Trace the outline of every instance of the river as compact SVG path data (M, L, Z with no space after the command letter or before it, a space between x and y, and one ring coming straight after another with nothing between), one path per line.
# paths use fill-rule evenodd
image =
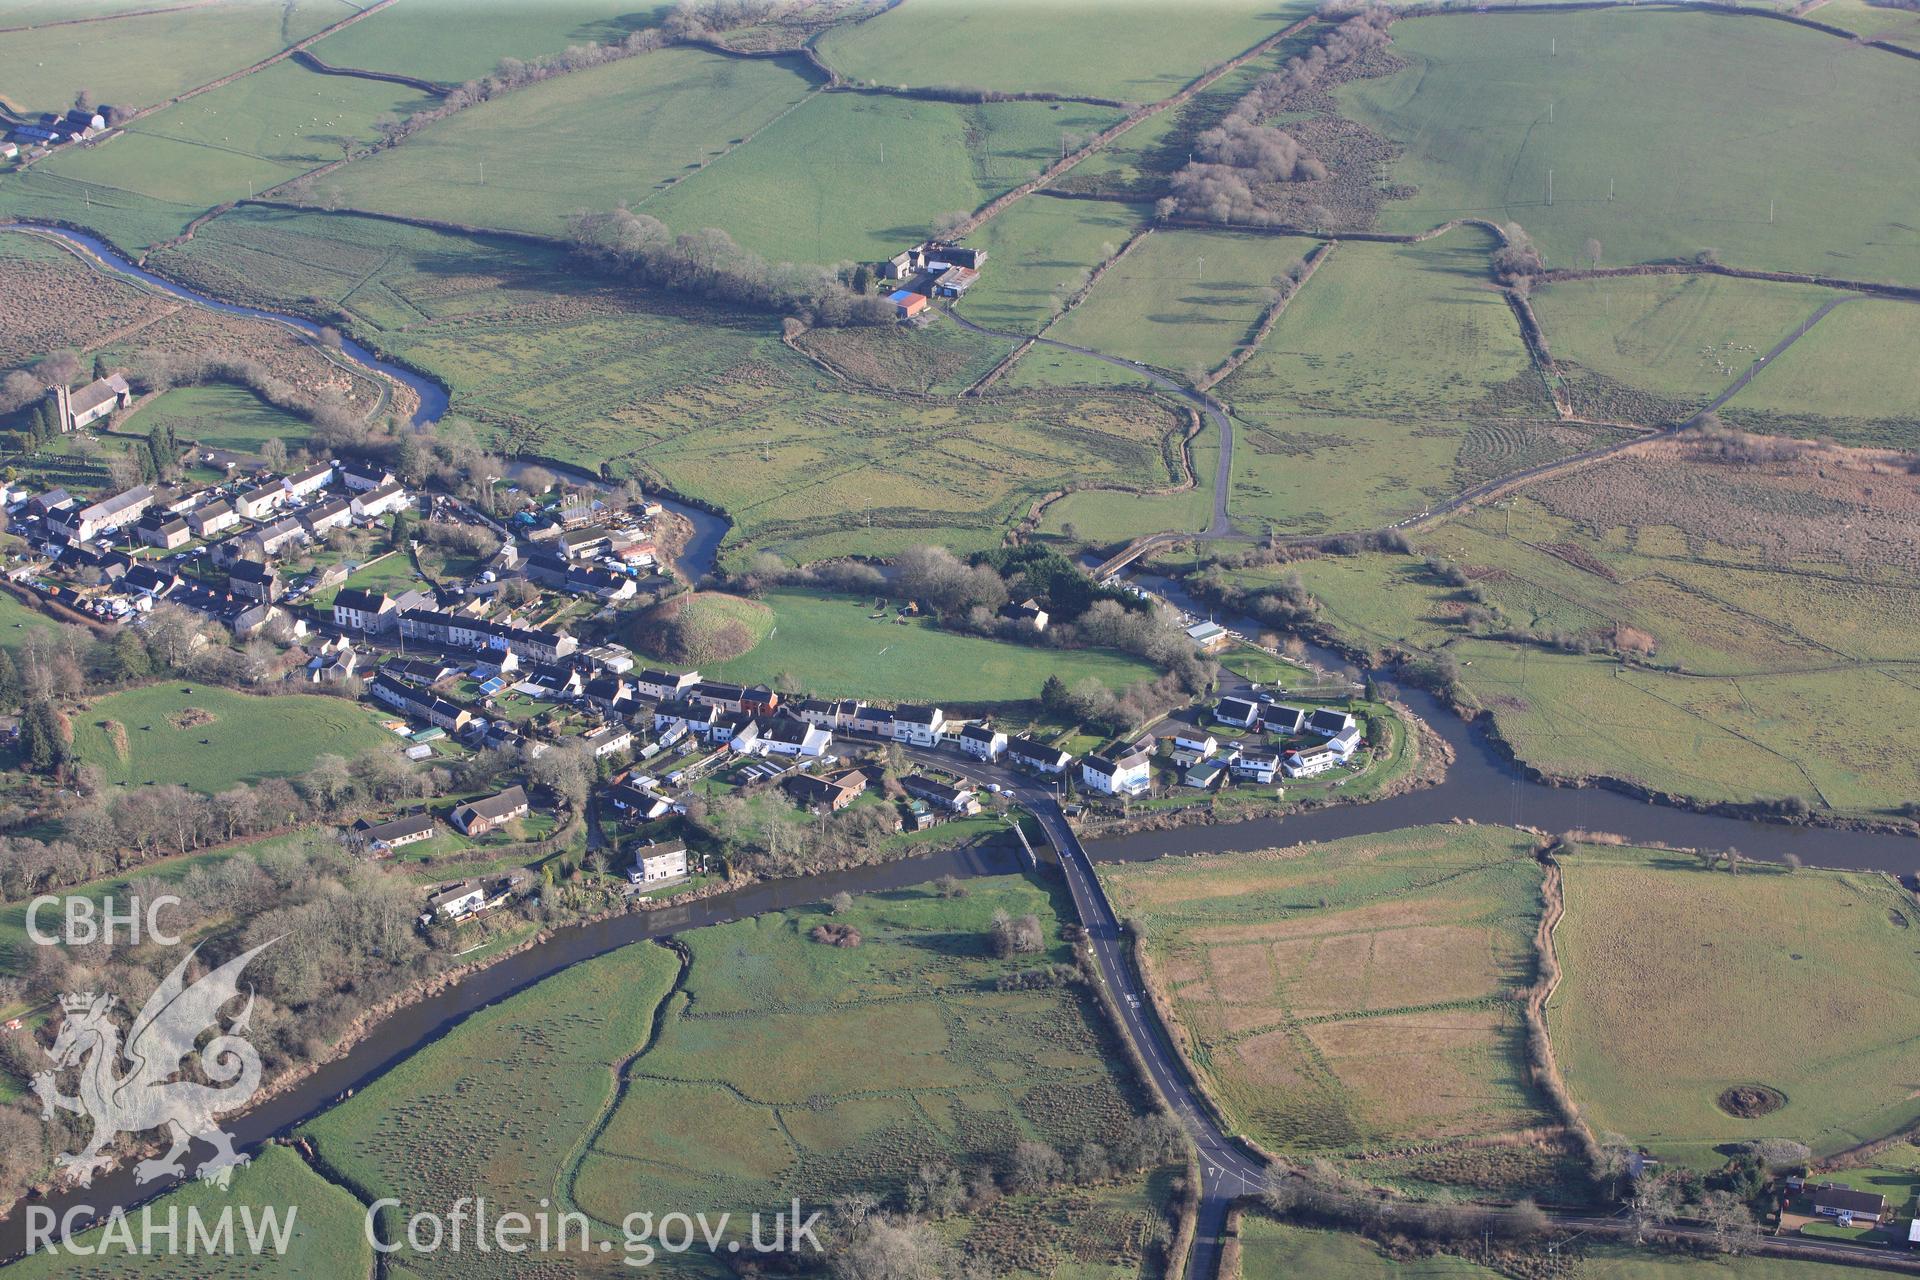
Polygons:
M1479 731L1423 690L1403 689L1400 697L1451 745L1457 757L1443 784L1384 800L1232 825L1186 827L1092 841L1087 848L1095 860L1115 861L1260 848L1308 840L1321 841L1455 819L1495 824L1525 824L1551 831L1581 828L1681 846L1728 849L1766 858L1797 857L1809 865L1879 870L1905 875L1920 864L1920 843L1901 836L1752 822L1652 805L1604 788L1557 788L1530 781ZM328 1108L347 1090L358 1089L480 1009L580 961L635 942L821 900L838 891L871 892L925 882L943 874L1005 874L1019 867L1011 853L993 849L938 854L814 877L755 885L685 906L557 930L548 940L477 972L455 986L387 1018L345 1054L280 1095L226 1122L241 1148L254 1147ZM79 244L108 264L188 302L318 332L310 321L214 300L142 270L95 238L63 229L39 227ZM130 1168L102 1177L85 1192L65 1191L40 1202L55 1207L133 1205L158 1191L134 1185ZM448 408L446 389L346 341L344 354L421 392L420 422L432 422ZM704 576L727 528L723 518L678 503L668 504L693 521L696 537L681 562L693 582ZM1203 617L1208 612L1172 581L1134 573L1132 581ZM23 1208L0 1221L0 1257L11 1257L25 1247ZM1313 660L1336 671L1345 661L1333 651L1314 648ZM1223 617L1219 621L1253 635L1264 628L1250 619ZM591 484L598 480L585 471L544 465Z

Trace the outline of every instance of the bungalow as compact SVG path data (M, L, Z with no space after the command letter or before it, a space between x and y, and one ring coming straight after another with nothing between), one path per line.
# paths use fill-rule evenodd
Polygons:
M1809 1190L1816 1215L1828 1217L1848 1217L1878 1222L1887 1214L1887 1206L1884 1194L1858 1190L1830 1182L1826 1182Z
M909 794L958 814L970 815L980 812L977 794L969 785L953 786L921 774L914 774L901 779L901 786Z
M652 669L643 669L635 678L636 691L642 696L655 701L666 701L682 697L688 689L700 682L700 673L696 671L673 673Z
M859 769L849 769L826 778L805 774L794 774L782 784L798 804L811 811L832 813L842 810L864 793L867 787L867 776Z
M636 850L634 865L627 873L630 883L637 885L659 883L686 877L688 870L687 847L681 840L662 843L645 845Z
M966 754L985 761L996 761L1007 750L1008 738L1006 734L994 729L989 725L975 723L964 726L957 738L959 748Z
M1328 745L1323 744L1290 751L1285 754L1283 765L1286 775L1290 777L1313 776L1327 771L1342 762L1338 752Z
M1302 708L1278 704L1268 704L1262 714L1263 728L1268 732L1290 737L1300 733L1308 718L1308 712Z
M1213 735L1194 729L1180 729L1172 738L1174 758L1178 763L1187 764L1212 757L1219 750L1219 742Z
M1186 629L1186 634L1191 642L1203 653L1212 654L1225 650L1231 644L1231 636L1224 628L1210 621L1203 621Z
M47 392L54 401L55 413L61 432L78 431L130 404L132 399L131 387L122 375L114 374L94 381L77 391L72 391L63 383L57 383Z
M1261 705L1251 700L1234 697L1221 698L1213 710L1213 716L1220 723L1244 729L1252 727L1261 717Z
M427 918L442 917L457 921L480 911L487 899L484 888L477 882L466 881L441 890L429 897Z
M364 461L351 460L337 464L336 469L339 478L349 492L360 493L377 489L394 482L395 476L390 470L378 464Z
M1073 758L1067 752L1024 736L1016 736L1009 739L1007 750L1008 758L1014 765L1048 775L1063 774Z
M49 513L47 519L49 527L75 541L90 541L102 533L107 533L138 520L155 500L151 487L141 484L111 497L82 508L70 508Z
M283 487L290 496L303 498L327 486L333 479L334 471L331 461L314 465L283 478L281 482Z
M136 535L143 544L163 550L172 550L189 541L191 536L187 522L160 509L148 509L135 525Z
M529 812L529 803L523 787L516 785L492 796L461 804L452 811L451 821L462 833L471 837L484 835Z
M260 520L285 503L288 496L287 490L279 482L269 481L256 488L241 494L234 502L234 508L240 516L250 520Z
M602 726L583 735L583 740L595 759L630 751L633 743L633 732L623 725L610 724Z
M893 741L930 749L938 743L945 720L942 710L936 706L907 705L895 709L892 730Z
M1007 604L998 612L1001 618L1026 625L1036 632L1044 632L1048 626L1050 615L1032 597L1021 602Z
M363 818L353 825L351 837L369 851L384 852L431 838L436 830L435 820L429 815L423 813L375 823Z
M371 489L356 493L350 500L350 506L354 515L361 518L372 519L400 510L409 505L410 499L404 486L396 481L390 481Z
M187 522L194 536L205 539L238 525L239 517L229 502L224 499L218 499L187 513Z
M228 589L232 594L250 600L270 603L278 599L281 593L282 584L276 570L270 566L254 560L243 559L232 562L228 575Z
M832 743L832 732L801 720L783 717L771 721L760 735L757 746L762 754L813 757L823 755Z
M343 588L335 596L332 608L332 618L335 625L343 629L369 634L384 634L392 631L398 622L396 603L383 591L360 588Z
M709 735L721 714L714 706L683 699L670 699L660 703L654 713L652 723L655 732L659 733L675 725L681 725L684 731Z
M851 731L889 738L893 736L896 713L890 709L860 704L856 708L848 724Z
M1094 754L1082 759L1082 783L1092 789L1110 795L1136 796L1146 793L1151 788L1151 772L1150 757L1145 751L1130 750L1112 755Z
M1280 766L1280 758L1278 752L1272 749L1255 747L1243 747L1234 758L1231 765L1234 776L1262 784L1271 783Z
M319 537L332 530L345 527L351 524L354 516L347 499L333 499L309 507L300 514L299 520L309 537Z

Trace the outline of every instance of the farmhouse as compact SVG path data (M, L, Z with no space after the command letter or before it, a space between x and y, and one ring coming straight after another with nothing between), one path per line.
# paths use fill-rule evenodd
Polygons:
M1088 755L1082 762L1082 782L1090 788L1103 794L1136 796L1146 793L1151 787L1150 755L1143 751L1129 749L1121 753Z
M851 769L825 778L807 774L797 774L787 779L783 785L795 802L813 812L836 812L846 807L866 791L867 785L866 775L858 769Z
M458 805L452 812L451 821L464 834L471 836L484 835L529 812L529 803L523 787L516 785L492 796Z
M382 852L432 838L436 828L435 820L429 814L418 814L375 824L364 818L354 823L353 836L367 849L374 852Z
M62 510L50 513L47 518L49 527L73 540L84 542L138 520L155 499L149 486L142 484L83 508Z
M832 738L830 731L797 719L781 718L771 721L760 735L757 745L762 754L815 757L822 755L831 746Z
M937 744L946 719L940 707L907 705L895 709L892 730L893 740L924 748L931 748Z
M978 813L980 809L974 789L964 786L952 786L921 774L914 774L901 779L901 785L909 794L955 813L967 815Z
M991 762L997 760L1007 750L1008 736L986 724L967 724L957 736L958 745L963 752L978 759Z
M1213 710L1214 718L1221 723L1241 728L1250 728L1261 716L1261 709L1258 703L1244 699L1230 697L1220 699Z
M636 851L634 864L628 873L629 882L637 885L663 882L685 877L688 871L687 848L683 841L643 845Z
M372 489L357 493L351 498L350 503L353 514L362 518L375 518L405 508L409 502L407 491L399 482L390 481Z
M48 394L53 399L56 417L63 432L80 430L130 404L132 399L131 388L123 376L115 374L94 381L77 391L72 391L62 382L50 387Z
M1058 775L1065 771L1072 758L1067 752L1024 736L1015 736L1009 740L1007 747L1008 758L1015 765L1045 774Z
M392 631L397 621L396 603L384 592L359 588L344 588L336 594L332 609L333 623L340 628L370 634L382 634Z
M229 502L224 499L217 499L190 512L187 516L187 522L194 536L205 539L238 525L239 517Z
M273 567L254 560L242 559L231 563L228 574L228 589L232 594L249 600L271 603L280 597L282 585L278 573Z

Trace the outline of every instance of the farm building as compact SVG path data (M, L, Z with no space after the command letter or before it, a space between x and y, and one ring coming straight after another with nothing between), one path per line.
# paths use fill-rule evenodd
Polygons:
M909 320L920 316L929 307L929 300L925 295L902 289L889 295L889 301L895 305L897 319Z
M961 298L978 281L980 273L976 270L962 266L952 266L934 278L933 287L936 296L951 298Z

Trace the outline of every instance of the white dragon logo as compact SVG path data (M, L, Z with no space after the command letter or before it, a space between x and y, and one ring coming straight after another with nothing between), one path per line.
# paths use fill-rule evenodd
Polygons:
M225 1032L220 1029L220 1011L239 994L239 978L246 965L277 938L239 955L188 986L184 975L198 947L188 953L148 999L130 1027L123 1051L119 1029L109 1016L116 998L92 993L63 995L64 1018L49 1055L56 1066L33 1077L33 1088L42 1101L43 1118L52 1119L55 1107L85 1116L92 1122L92 1136L82 1152L60 1154L58 1162L79 1186L89 1186L95 1173L113 1162L101 1152L119 1135L168 1129L172 1145L162 1158L139 1161L135 1173L139 1183L186 1174L184 1156L195 1137L212 1146L216 1153L199 1166L198 1177L225 1187L234 1168L248 1162L213 1118L246 1105L258 1088L262 1070L259 1052L240 1034L246 1031L255 999L249 989L246 1004ZM218 1033L197 1054L202 1073L220 1087L174 1079L204 1030ZM79 1067L78 1097L60 1095L55 1072ZM122 1057L131 1069L119 1074Z

